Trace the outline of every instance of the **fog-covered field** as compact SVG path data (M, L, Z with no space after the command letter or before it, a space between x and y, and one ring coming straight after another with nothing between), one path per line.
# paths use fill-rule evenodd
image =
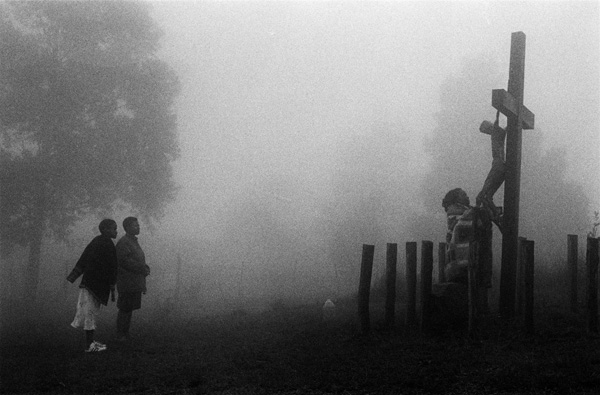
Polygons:
M2 393L65 393L216 394L583 394L594 394L600 387L600 338L587 332L587 320L583 300L578 314L569 312L565 298L557 292L566 287L563 275L552 276L541 273L537 284L534 335L525 335L520 320L506 322L498 319L493 313L482 317L478 341L469 340L465 327L444 328L438 324L433 332L422 333L417 326L405 326L404 292L398 292L395 326L383 326L384 304L382 289L374 287L371 298L370 313L372 330L368 336L359 332L356 299L351 296L337 299L334 319L324 319L321 302L277 301L254 310L226 307L220 312L204 313L201 305L160 306L150 296L144 299L142 310L134 312L131 341L123 344L114 340L115 307L113 303L102 310L96 338L109 346L107 351L93 354L83 353L83 333L68 326L74 314L74 298L47 300L39 304L30 319L14 304L7 300L2 302L1 365Z

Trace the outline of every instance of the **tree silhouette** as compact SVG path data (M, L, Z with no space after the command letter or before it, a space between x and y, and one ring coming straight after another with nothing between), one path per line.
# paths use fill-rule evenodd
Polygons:
M28 294L35 298L40 264L40 252L44 238L65 239L74 223L85 213L108 213L117 204L123 204L146 219L159 218L165 203L175 195L171 164L179 155L176 137L176 120L171 108L179 89L179 82L173 71L155 56L162 33L150 17L147 5L139 2L5 2L0 5L0 144L1 151L0 194L2 253L7 254L15 244L29 248L26 280Z

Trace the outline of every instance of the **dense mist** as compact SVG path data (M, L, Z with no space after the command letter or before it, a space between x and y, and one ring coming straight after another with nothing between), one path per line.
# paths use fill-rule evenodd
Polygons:
M317 303L351 294L357 290L362 243L375 244L374 282L383 274L386 242L399 244L399 268L403 266L405 241L444 241L446 222L440 200L450 188L463 187L474 201L491 164L490 139L477 130L482 120L494 120L490 91L507 87L511 32L523 31L527 37L524 104L535 114L536 129L523 132L523 179L521 189L521 230L536 243L538 261L546 265L560 265L566 255L566 234L586 235L591 229L594 210L599 210L600 98L600 16L597 2L401 2L243 2L151 1L151 15L163 31L158 57L172 67L181 85L174 106L180 157L172 163L176 193L159 220L141 222L140 243L153 270L148 280L148 300L159 307L179 296L195 313L212 312L216 308L252 308L300 300ZM40 295L76 295L75 286L65 284L65 275L97 231L97 216L83 216L64 243L48 238L42 249ZM17 249L3 259L3 292L18 295L24 283L27 249ZM130 213L127 204L103 213L120 223ZM502 188L495 200L502 206ZM496 231L495 245L502 243Z

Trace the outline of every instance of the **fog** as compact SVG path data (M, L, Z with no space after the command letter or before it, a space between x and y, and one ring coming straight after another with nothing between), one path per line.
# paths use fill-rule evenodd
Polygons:
M432 160L423 145L437 125L442 82L458 73L469 59L490 58L505 75L501 85L484 87L489 106L488 120L493 120L491 89L507 88L511 33L522 30L527 36L524 103L536 116L536 131L524 131L524 148L528 143L527 133L541 133L544 148L565 147L568 179L582 185L592 203L588 214L600 208L599 194L600 22L598 2L405 1L389 2L189 2L154 1L152 14L164 31L160 56L174 68L183 86L176 107L181 157L173 166L179 189L176 200L167 207L164 218L152 225L142 223L141 244L154 271L149 280L149 294L164 300L175 292L178 255L181 259L182 292L203 307L219 299L234 304L236 300L301 298L318 301L347 294L357 288L362 243L376 244L375 278L382 273L385 243L398 243L402 261L404 242L422 240L408 232L409 217L425 209L419 196L420 184ZM85 222L68 247L58 246L43 261L46 268L75 260L95 233L96 218ZM488 152L490 142L479 139L472 150ZM465 140L480 135L475 126L473 130L464 130ZM583 223L581 229L564 231L584 235L590 225ZM444 241L443 233L428 236L433 242ZM118 223L127 213L121 211L113 214ZM482 180L489 169L481 168ZM440 204L441 227L445 226Z

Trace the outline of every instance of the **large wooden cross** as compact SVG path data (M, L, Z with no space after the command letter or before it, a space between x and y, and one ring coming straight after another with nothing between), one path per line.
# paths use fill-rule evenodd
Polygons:
M511 47L508 92L502 89L492 90L492 106L507 117L506 156L506 168L504 190L504 210L502 240L502 252L499 307L501 316L505 318L513 318L515 310L517 266L517 251L519 232L519 215L522 137L522 129L534 129L534 114L523 105L525 53L525 34L521 32L513 32L511 39Z

